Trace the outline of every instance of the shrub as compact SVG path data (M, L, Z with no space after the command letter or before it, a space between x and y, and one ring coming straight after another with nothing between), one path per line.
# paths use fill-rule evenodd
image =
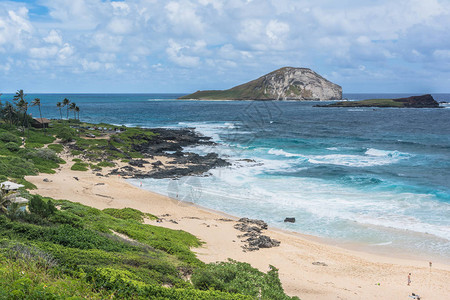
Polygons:
M56 152L57 153L59 153L63 151L63 146L60 144L50 144L49 146L48 144L48 148Z
M18 144L21 144L22 142L21 138L9 132L3 132L1 133L0 134L0 141L2 141L6 143L11 142Z
M12 152L15 152L19 150L20 148L20 147L17 143L13 142L9 142L5 144L5 148Z
M116 165L113 162L103 161L99 163L98 162L97 166L102 167L113 167Z
M79 155L83 152L79 150L72 150L71 153L71 155L75 156L78 155Z
M127 220L134 220L142 223L145 217L149 217L151 219L156 219L157 217L153 215L144 213L138 210L131 208L116 209L112 208L107 208L102 211L116 218Z
M30 212L40 216L44 218L46 218L55 213L57 209L55 207L52 201L48 200L47 202L43 201L41 197L37 195L33 195L28 205Z
M74 140L76 136L76 132L72 128L66 127L61 127L57 132L56 137L61 139L61 140L63 143L72 141Z
M278 270L270 265L270 271L264 273L250 266L250 264L238 262L230 259L228 262L212 263L201 269L197 269L193 274L191 280L195 287L202 290L207 290L211 289L234 293L239 293L263 299L278 299L276 300L298 299L298 297L291 298L284 293L278 275Z
M80 171L87 171L88 169L88 164L86 163L80 162L76 162L71 168L71 170Z
M44 149L31 150L27 153L27 157L32 159L45 160L56 162L59 162L60 160L55 151L51 149L46 148L42 148Z
M38 170L32 161L26 160L22 158L16 157L0 157L0 174L5 175L9 177L16 178L21 178L26 175L36 175Z

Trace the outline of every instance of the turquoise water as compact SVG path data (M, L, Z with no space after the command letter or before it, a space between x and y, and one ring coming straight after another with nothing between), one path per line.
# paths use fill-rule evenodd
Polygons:
M55 103L66 97L80 105L82 119L91 122L105 122L135 126L194 127L197 131L214 139L219 145L212 147L197 147L189 150L201 153L216 152L233 163L231 167L212 170L208 177L188 177L175 181L167 179L158 180L150 179L142 180L143 187L157 192L235 215L263 219L273 226L326 238L341 243L356 243L387 251L394 249L448 260L450 256L450 109L314 108L314 102L179 101L176 94L108 95L103 94L47 95L27 95L41 98L44 116L60 118ZM349 99L400 97L405 95L344 94ZM450 101L450 94L433 95L438 101ZM295 217L297 221L293 224L283 222L285 217ZM12 95L2 95L2 101L10 99ZM37 110L33 107L32 113L36 116ZM130 181L137 185L142 181Z

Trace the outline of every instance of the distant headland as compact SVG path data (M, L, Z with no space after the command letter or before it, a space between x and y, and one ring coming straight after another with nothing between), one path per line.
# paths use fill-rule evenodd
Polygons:
M310 69L304 68L283 67L265 75L255 80L239 85L227 90L210 90L200 91L178 98L181 99L214 100L342 100L342 87L329 81Z
M408 108L440 108L439 103L429 94L418 96L413 96L405 98L387 99L368 99L360 101L346 101L338 102L326 105L316 105L316 107L379 107Z

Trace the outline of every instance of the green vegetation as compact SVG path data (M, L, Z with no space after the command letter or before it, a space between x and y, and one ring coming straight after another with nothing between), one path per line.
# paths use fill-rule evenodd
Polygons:
M113 167L116 165L113 162L103 161L99 163L98 162L97 166L102 167Z
M247 263L243 263L232 260L227 262L213 263L209 264L204 268L200 268L194 271L191 280L195 287L203 290L207 290L213 288L224 292L239 293L257 298L266 299L293 299L290 297L286 296L282 288L278 275L278 270L274 267L270 265L270 270L266 273L261 272Z
M232 261L219 264L203 264L190 249L203 244L196 237L184 231L143 224L144 219L157 219L154 215L130 208L101 210L64 200L57 200L29 194L27 190L36 187L23 178L27 175L36 175L40 173L52 173L64 162L58 155L66 148L80 156L74 159L72 170L86 171L90 168L112 167L115 159L127 161L132 158L143 156L134 148L154 138L155 134L149 130L134 128L100 139L83 139L80 133L93 132L97 135L102 134L100 130L86 130L93 124L79 123L78 131L70 127L71 121L63 122L61 109L73 110L75 118L79 109L68 100L59 105L61 120L52 122L53 126L45 129L30 128L23 91L19 91L17 101L21 103L20 109L16 109L12 104L0 105L0 180L12 180L26 186L19 191L21 196L29 199L28 210L23 210L9 201L6 193L0 190L0 299L124 299L221 299L225 300L264 299L292 299L284 294L279 281L277 270L273 268L267 273L260 272L249 265ZM40 100L36 98L32 105L40 106ZM53 144L58 137L62 143ZM99 124L103 127L113 127L107 124Z
M201 244L197 238L183 231L177 231L155 226L142 224L142 219L149 216L131 208L102 211L76 203L33 196L30 202L30 213L20 213L14 220L0 214L0 282L2 286L0 298L23 299L57 299L67 297L90 297L94 299L106 298L165 299L292 299L283 294L276 269L272 268L268 273L263 273L246 264L231 261L226 263L205 265L196 258L190 247L195 247ZM192 284L184 279L192 273Z
M80 171L87 171L88 169L89 164L82 162L76 162L76 163L72 165L71 170Z
M139 222L143 222L144 218L148 218L152 220L157 219L157 217L153 215L148 213L144 213L138 210L131 208L116 209L112 208L107 208L102 211L116 218L127 220L134 220Z
M431 95L427 94L428 95L413 96L405 98L385 99L370 99L359 101L348 101L338 102L327 105L316 105L322 107L377 107L384 108L382 107L401 108L440 108L439 103L435 101Z
M200 91L178 98L181 99L188 99L211 100L272 100L278 98L269 91L266 79L267 75L283 76L287 68L281 68L259 78L226 90L210 90ZM311 92L303 90L298 86L290 85L288 91L294 95L307 98L312 96Z
M393 99L366 99L368 100L356 101L345 101L333 103L326 106L333 107L404 107L403 103L394 101Z
M56 153L60 153L62 152L64 148L63 145L59 144L52 144L48 145L48 148L56 152Z

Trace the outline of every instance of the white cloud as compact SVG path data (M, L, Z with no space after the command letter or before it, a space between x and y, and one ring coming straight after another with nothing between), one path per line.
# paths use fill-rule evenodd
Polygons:
M61 45L62 43L62 38L60 34L55 30L52 29L49 33L48 36L44 37L43 40L48 43L53 44Z
M169 39L169 45L166 50L166 52L168 55L170 60L180 66L185 67L194 67L198 66L200 62L200 58L198 57L187 55L183 53L191 47L187 46L183 46L180 44L171 39L170 41Z
M132 31L133 27L131 20L124 18L113 18L106 27L113 33L116 34L120 34L122 35L130 33Z
M99 0L39 0L39 5L48 8L48 15L36 16L32 2L0 1L0 70L12 69L37 70L41 73L29 72L30 76L47 72L63 79L72 72L102 73L106 70L143 82L151 76L149 70L158 70L162 82L165 73L175 83L179 79L188 87L194 86L201 88L200 74L211 73L216 75L206 79L220 83L231 78L237 82L248 79L249 74L261 75L270 70L286 65L310 67L324 74L345 74L340 76L334 75L344 87L353 85L352 80L389 77L399 73L399 65L419 75L434 70L448 77L450 41L447 37L450 30L450 3L446 0L390 0L367 1L347 0L339 3L332 0L317 0L313 2L304 0L231 0L226 2L219 0L127 0L121 1ZM21 81L21 77L13 74L7 80ZM186 73L178 76L180 66ZM227 73L235 75L225 77Z
M31 57L36 58L45 59L53 57L57 54L58 50L59 49L55 46L50 46L48 47L32 48L29 50L30 54Z

